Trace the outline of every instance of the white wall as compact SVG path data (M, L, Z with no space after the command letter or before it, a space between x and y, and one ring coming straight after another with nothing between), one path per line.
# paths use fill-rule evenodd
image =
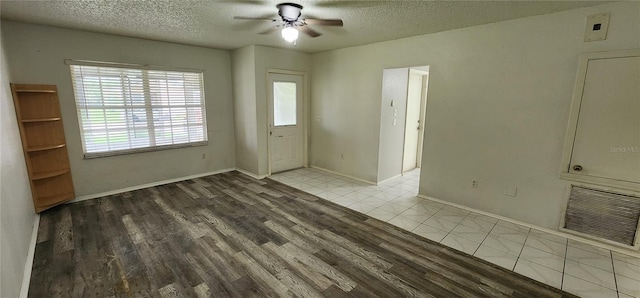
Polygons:
M397 176L402 173L406 115L409 75L409 68L398 68L394 69L385 69L383 73L382 84L382 99L380 105L381 109L380 124L380 134L378 158L378 170L376 182L380 182Z
M259 158L258 161L259 171L258 175L264 175L268 174L268 149L267 145L268 139L268 114L267 75L267 71L271 69L286 70L296 71L310 73L311 69L311 56L306 53L297 52L290 50L281 49L263 46L256 46L255 49L255 71L257 110L257 127L259 149L258 154Z
M0 40L0 136L0 198L0 297L18 297L20 292L34 221L36 217L33 206L31 193L14 106L12 96L9 85L12 81L9 75L5 50L6 42L3 35Z
M238 148L237 164L239 168L260 177L268 175L268 149L267 100L267 72L272 69L296 71L310 73L310 54L295 52L290 50L261 46L249 46L241 49L234 50L232 54L234 78L234 107L236 118L236 141Z
M53 84L58 87L64 126L67 141L72 174L77 196L94 194L149 183L235 167L234 131L230 52L226 51L87 32L3 21L2 30L5 36L7 55L11 60L10 71L13 80L18 83ZM209 145L203 146L84 160L69 69L64 59L77 59L157 65L200 69L204 69L204 79ZM203 152L208 157L202 160Z
M234 114L235 139L236 157L236 167L244 171L256 174L258 173L258 148L256 114L257 110L256 105L256 98L255 57L255 46L249 46L234 50L231 54L232 64L233 88Z
M376 45L372 45L319 53L312 55L311 92L311 164L316 166L370 181L377 181L378 142L380 129L382 77L382 69L400 66L386 61L393 53L390 49L385 53L368 50Z
M561 155L579 54L588 52L640 48L640 2L619 2L551 14L326 52L312 55L312 102L313 118L322 117L321 125L314 121L312 145L313 164L368 180L376 180L377 149L382 77L382 69L417 65L430 65L430 75L420 193L552 229L557 228L564 201L563 194L566 183L558 178ZM585 16L603 12L612 12L607 41L583 43ZM518 196L514 198L503 195L505 186L518 186ZM471 179L479 179L479 188L470 188ZM340 160L340 152L345 152L345 160Z

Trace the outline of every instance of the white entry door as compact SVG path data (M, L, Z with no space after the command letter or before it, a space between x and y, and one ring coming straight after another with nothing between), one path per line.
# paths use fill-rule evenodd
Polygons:
M303 127L304 123L303 114L303 77L299 75L269 73L268 77L269 87L269 123L270 155L271 173L275 173L302 167L304 162L303 157L303 150L304 142Z

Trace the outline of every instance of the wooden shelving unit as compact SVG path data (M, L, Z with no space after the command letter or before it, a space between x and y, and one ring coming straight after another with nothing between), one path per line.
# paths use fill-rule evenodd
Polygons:
M30 181L35 211L39 213L45 210L75 198L74 188L70 168L66 143L57 93L56 85L39 85L11 84L12 93L21 136L23 149Z

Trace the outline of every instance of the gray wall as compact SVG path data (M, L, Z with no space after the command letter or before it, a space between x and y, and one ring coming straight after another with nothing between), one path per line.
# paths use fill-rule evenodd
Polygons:
M36 215L34 211L28 177L12 96L9 85L11 81L8 69L5 49L7 44L3 35L0 39L0 132L1 137L0 156L0 264L0 297L19 297L27 256Z
M321 53L312 55L312 106L314 123L312 134L313 165L373 181L377 179L378 143L383 69L419 65L430 65L430 73L420 193L548 228L557 229L564 200L563 196L566 182L558 178L561 156L578 62L579 53L640 48L640 2L617 2L593 7L455 30ZM585 16L611 11L611 19L607 41L584 42ZM515 198L502 195L506 186L518 186L518 194ZM471 179L479 179L479 187L471 189ZM340 159L340 153L345 153L345 160Z
M154 182L226 169L235 167L235 152L230 52L226 51L109 35L2 21L2 31L5 36L7 56L11 58L10 73L14 83L57 84L73 179L77 196L88 195ZM185 148L84 160L69 68L64 62L65 59L78 59L203 69L209 142L207 146ZM206 159L202 159L202 154L206 154Z
M236 155L236 167L240 169L257 175L258 171L258 153L256 113L256 100L255 55L255 46L249 46L234 50L231 54L232 62L233 90Z
M382 84L382 92L380 124L380 136L378 158L378 172L376 182L383 181L394 177L402 173L405 130L405 122L407 110L407 102L409 75L409 68L397 68L395 69L385 69L383 73Z

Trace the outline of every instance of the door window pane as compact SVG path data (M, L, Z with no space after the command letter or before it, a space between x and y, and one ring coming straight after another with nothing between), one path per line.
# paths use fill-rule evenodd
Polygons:
M290 82L273 82L273 96L274 126L297 125L296 112L296 83Z

